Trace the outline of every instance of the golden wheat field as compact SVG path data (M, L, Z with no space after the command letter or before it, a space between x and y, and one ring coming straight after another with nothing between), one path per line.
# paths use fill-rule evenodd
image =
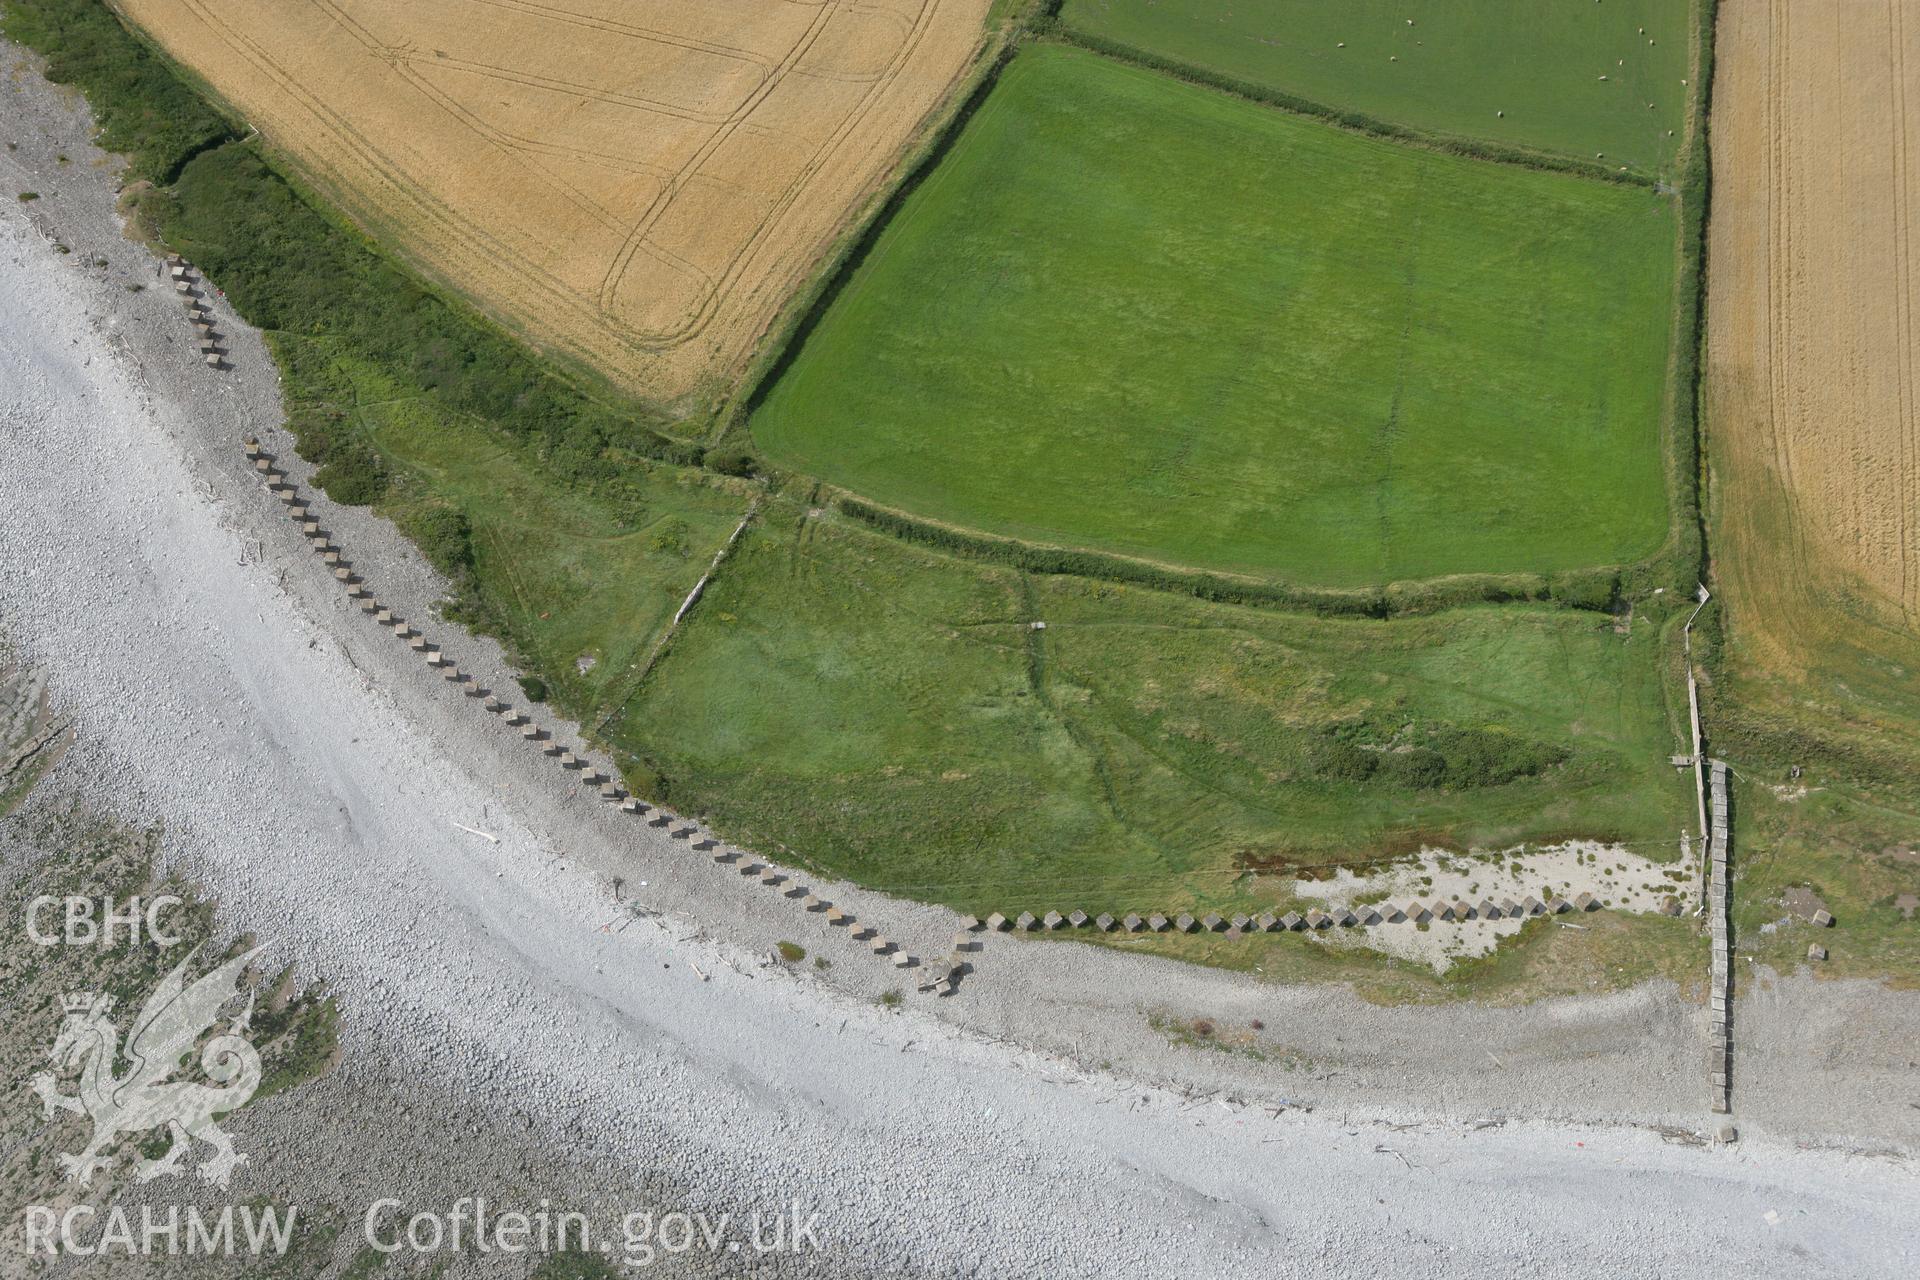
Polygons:
M405 0L119 0L123 13L216 90L329 197L432 275L449 282L535 346L580 357L637 394L670 403L735 371L782 304L966 69L983 36L987 0Z
M1910 0L1721 0L1712 135L1714 169L1705 408L1710 472L1709 510L1717 581L1729 615L1734 674L1761 733L1871 746L1884 754L1914 756L1913 717L1920 708L1920 427L1914 262L1920 251L1913 211L1920 194L1911 140L1920 106L1920 4Z

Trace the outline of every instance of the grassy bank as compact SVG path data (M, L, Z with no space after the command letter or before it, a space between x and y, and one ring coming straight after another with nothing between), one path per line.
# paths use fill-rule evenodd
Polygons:
M1807 962L1808 945L1817 943L1829 950L1829 958L1812 966L1824 977L1890 978L1908 989L1920 984L1920 809L1912 795L1878 789L1872 797L1753 769L1740 779L1736 792L1734 943L1738 953L1786 973ZM1816 928L1789 908L1804 895L1816 897L1836 918L1832 928Z
M396 519L458 586L460 618L503 638L558 702L585 712L622 696L685 597L748 507L747 484L709 473L642 459L628 460L616 483L577 483L558 477L538 441L524 441L486 417L455 413L330 339L277 334L272 343L288 376L288 411L309 438L324 437L334 457L367 456L366 467L379 477L378 508Z

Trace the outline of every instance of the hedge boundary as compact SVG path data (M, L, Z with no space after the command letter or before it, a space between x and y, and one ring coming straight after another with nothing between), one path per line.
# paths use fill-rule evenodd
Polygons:
M1697 27L1686 163L1680 175L1680 263L1675 284L1675 351L1670 378L1671 398L1667 434L1672 450L1673 481L1671 486L1677 534L1671 585L1686 589L1707 578L1709 557L1702 494L1702 400L1705 359L1708 225L1711 211L1712 173L1709 137L1718 0L1697 0L1694 9Z
M1290 609L1322 616L1381 619L1434 612L1467 605L1522 602L1547 603L1600 613L1611 612L1618 597L1622 572L1613 566L1539 574L1467 574L1352 589L1317 588L1175 567L1091 550L1042 545L945 525L845 494L834 500L840 513L874 530L925 547L1036 574L1090 578L1167 591L1215 602Z
M1309 99L1086 32L1055 16L1042 19L1034 26L1037 35L1186 82L1325 123L1353 133L1451 155L1623 185L1656 188L1657 178L1637 169L1612 167L1566 155L1413 128Z
M901 165L886 195L856 219L813 276L812 283L795 297L774 326L707 447L739 447L755 455L749 421L776 384L799 356L810 337L912 194L933 174L990 94L1021 44L1017 33L987 43L944 116L931 125Z

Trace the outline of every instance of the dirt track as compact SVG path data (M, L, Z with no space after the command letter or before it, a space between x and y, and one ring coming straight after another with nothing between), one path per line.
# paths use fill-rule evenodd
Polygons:
M957 80L982 41L987 0L872 0L858 5L739 0L723 5L661 0L639 7L580 0L410 0L405 6L368 0L121 0L118 8L229 100L339 206L410 256L423 270L469 294L533 345L582 357L647 398L671 402L734 371L804 275Z
M1920 175L1910 138L1920 114L1920 6L1907 0L1723 0L1720 7L1712 139L1714 165L1707 388L1713 467L1716 559L1748 657L1762 670L1797 675L1822 659L1815 651L1824 632L1863 625L1920 633L1920 420L1914 258L1920 255Z

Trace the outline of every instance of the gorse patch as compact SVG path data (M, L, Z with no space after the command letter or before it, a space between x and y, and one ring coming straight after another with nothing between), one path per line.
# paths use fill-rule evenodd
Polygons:
M400 527L419 547L430 563L459 587L465 587L475 567L471 523L464 511L445 502L430 500L406 508L399 520Z
M1371 723L1350 723L1331 728L1309 756L1317 776L1337 782L1381 782L1416 789L1461 789L1496 786L1537 775L1568 760L1572 753L1562 745L1540 741L1500 728L1445 725L1403 727L1389 730Z
M313 483L342 505L363 506L374 504L387 496L390 476L383 461L377 453L352 436L344 433L315 431L301 437L304 455L321 463L313 475Z

